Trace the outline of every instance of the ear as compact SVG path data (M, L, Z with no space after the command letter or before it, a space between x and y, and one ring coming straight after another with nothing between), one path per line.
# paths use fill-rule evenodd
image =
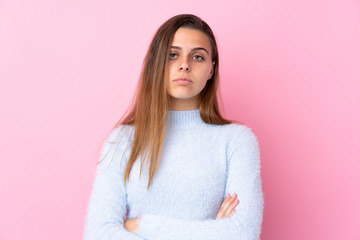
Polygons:
M211 71L209 75L208 80L212 77L214 70L215 60L214 62L213 60L212 65Z

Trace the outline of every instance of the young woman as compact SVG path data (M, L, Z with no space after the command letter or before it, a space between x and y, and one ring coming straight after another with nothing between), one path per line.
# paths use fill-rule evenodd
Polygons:
M227 239L258 240L261 230L263 211L263 197L260 173L260 156L257 138L249 127L224 119L219 112L217 94L219 75L219 66L217 45L210 27L198 17L190 14L181 14L173 17L165 22L157 31L151 43L144 61L144 65L130 112L115 125L103 146L101 160L98 165L86 216L84 239L88 240L93 239L163 240L167 239L178 240L192 239L197 240Z

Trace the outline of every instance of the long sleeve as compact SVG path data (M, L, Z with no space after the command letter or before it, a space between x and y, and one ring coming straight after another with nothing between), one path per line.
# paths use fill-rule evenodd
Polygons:
M233 140L229 145L227 153L228 154L227 161L227 177L225 194L230 193L237 193L239 201L235 214L231 218L197 220L185 220L161 215L151 214L144 214L139 224L138 235L148 240L220 240L227 239L250 240L255 240L259 239L261 228L263 213L263 197L260 172L260 156L258 142L250 128L244 126L241 130L240 135Z
M120 161L123 151L123 142L117 143L111 142L119 132L119 129L115 129L108 138L102 148L101 157L102 161L98 164L89 203L88 204L87 213L84 231L84 240L120 240L124 239L131 240L142 240L144 239L128 231L124 227L124 219L126 215L126 194L123 179L123 168L125 157L120 168Z

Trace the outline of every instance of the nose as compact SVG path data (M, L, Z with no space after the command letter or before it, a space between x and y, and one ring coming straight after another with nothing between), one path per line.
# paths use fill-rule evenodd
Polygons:
M179 71L183 71L188 72L190 71L190 67L188 63L186 62L188 61L183 61L180 63L179 70Z

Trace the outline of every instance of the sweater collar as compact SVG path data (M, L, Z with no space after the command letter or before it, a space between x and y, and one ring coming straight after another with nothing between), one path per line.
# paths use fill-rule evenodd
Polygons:
M167 125L171 127L190 128L200 126L206 124L202 119L200 115L200 109L198 108L194 110L173 111L169 110L167 112Z

